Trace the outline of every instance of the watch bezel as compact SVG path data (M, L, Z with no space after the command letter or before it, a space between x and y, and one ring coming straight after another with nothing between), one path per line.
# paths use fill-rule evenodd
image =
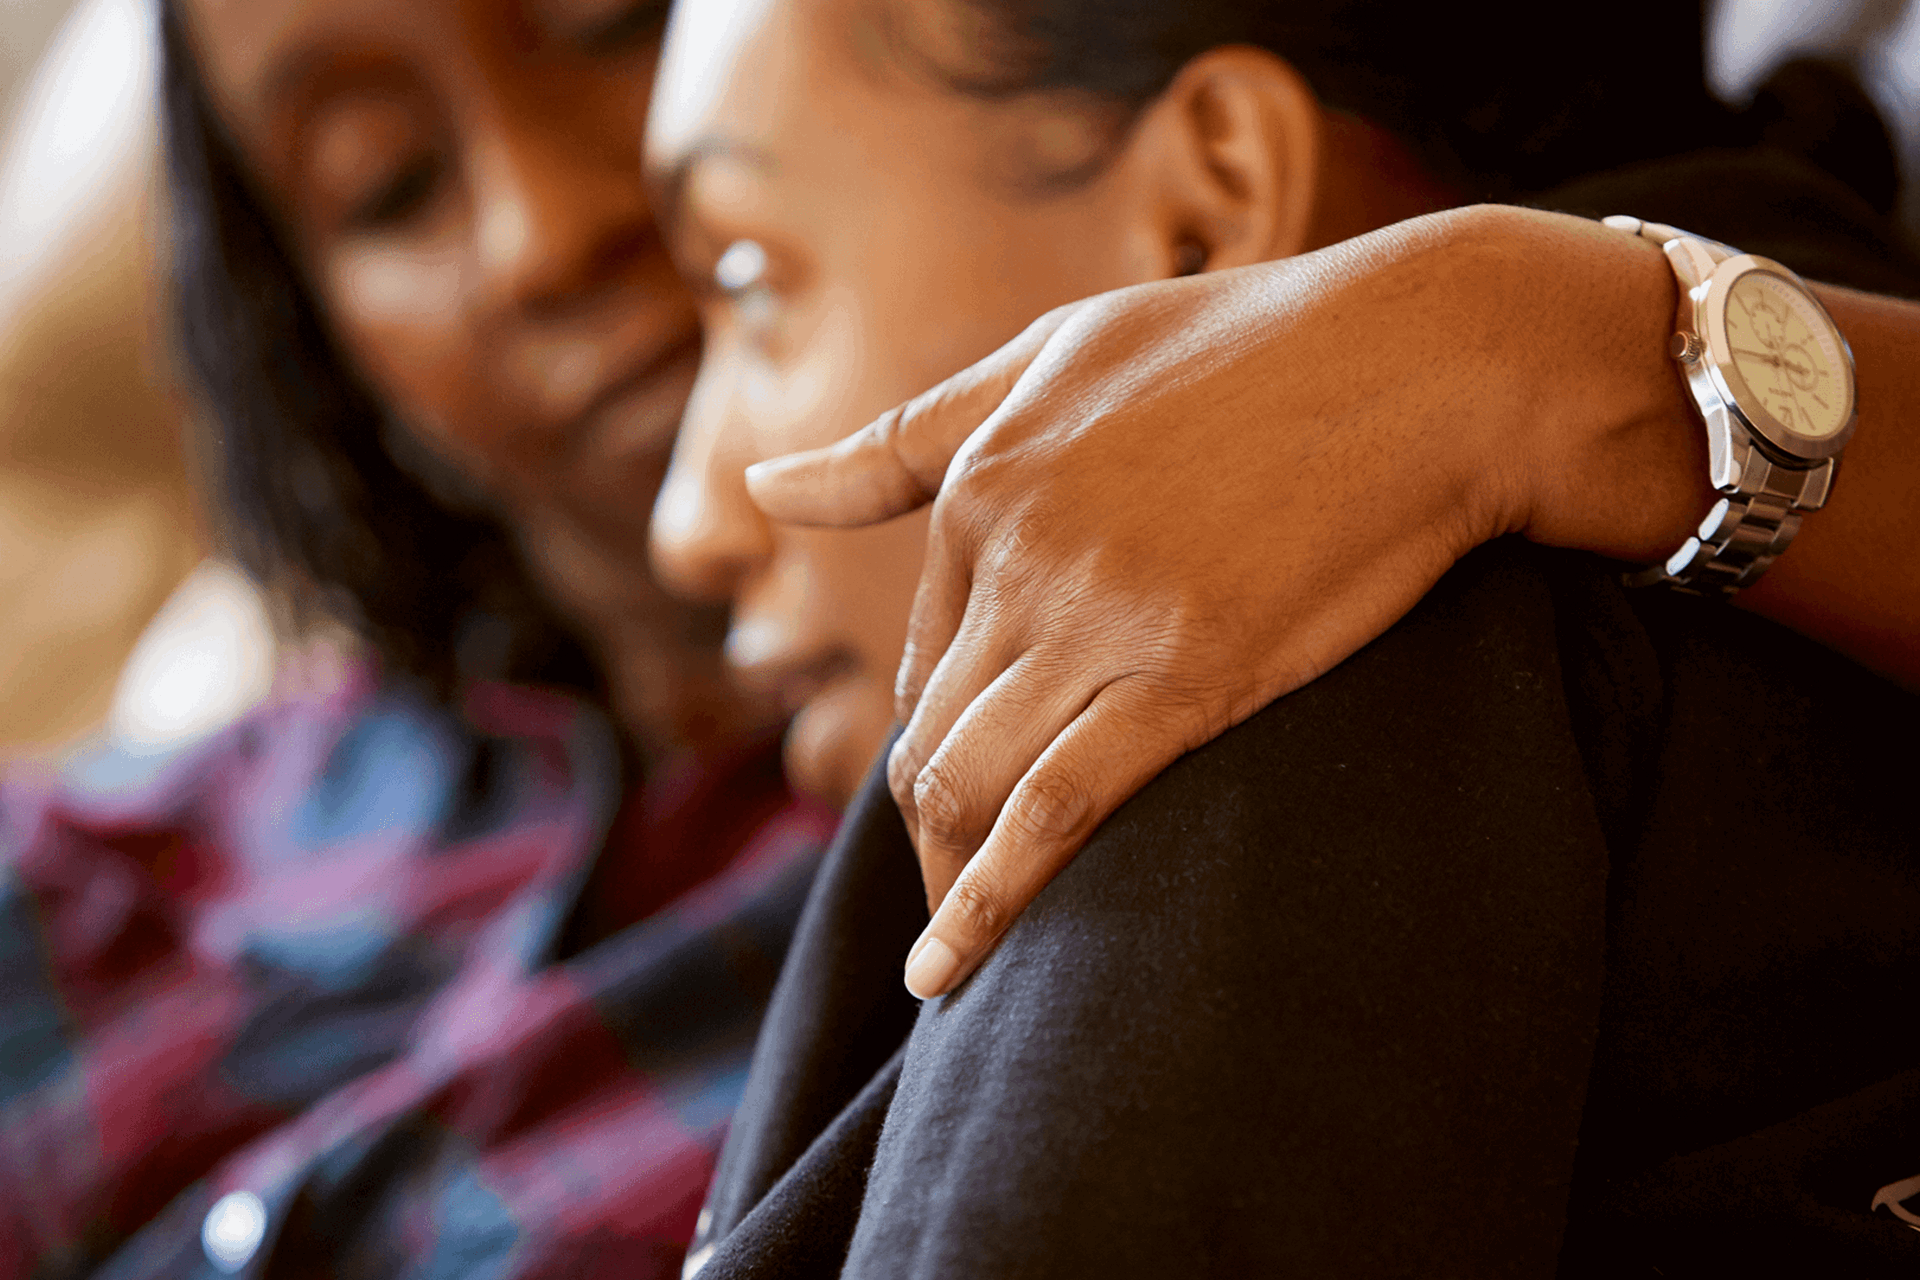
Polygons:
M1813 464L1842 453L1857 426L1856 385L1851 351L1843 335L1819 300L1796 274L1780 263L1758 255L1742 254L1731 257L1716 266L1699 306L1706 324L1700 331L1706 340L1703 360L1718 392L1744 423L1765 444L1791 458ZM1733 362L1725 322L1731 289L1743 278L1755 272L1770 274L1802 294L1826 325L1842 356L1840 363L1846 397L1844 422L1838 430L1827 436L1811 436L1794 429L1764 408L1764 404Z

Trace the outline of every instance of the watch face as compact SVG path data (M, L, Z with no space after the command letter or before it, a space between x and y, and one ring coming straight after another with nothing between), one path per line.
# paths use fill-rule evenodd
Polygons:
M1753 270L1738 277L1727 292L1724 313L1727 358L1751 391L1751 399L1741 398L1742 409L1761 410L1792 431L1813 441L1831 440L1852 418L1852 389L1848 363L1830 321L1812 299L1792 283L1765 270Z

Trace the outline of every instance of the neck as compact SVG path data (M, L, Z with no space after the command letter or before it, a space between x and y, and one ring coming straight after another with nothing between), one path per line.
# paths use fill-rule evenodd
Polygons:
M1459 205L1460 195L1429 173L1396 137L1362 118L1330 109L1325 111L1315 204L1308 228L1306 249L1320 248L1409 218Z

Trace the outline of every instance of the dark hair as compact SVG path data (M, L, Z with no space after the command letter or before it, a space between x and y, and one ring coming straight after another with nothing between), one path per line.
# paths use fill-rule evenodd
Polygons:
M1703 69L1703 14L1699 0L1627 10L1605 5L1566 5L1543 11L1536 0L1505 0L1469 6L1402 0L952 0L978 15L985 70L948 75L957 89L993 96L1032 90L1075 90L1118 105L1131 115L1160 93L1188 60L1212 47L1240 44L1267 49L1290 61L1327 105L1359 115L1399 136L1436 172L1474 199L1507 198L1545 190L1574 176L1729 140L1730 116L1706 91Z
M299 620L330 615L368 637L392 673L421 677L444 693L467 675L533 679L605 696L604 680L576 632L556 615L530 580L511 532L483 506L435 479L432 459L412 449L341 355L211 106L174 0L162 0L163 128L175 236L173 271L180 352L199 394L209 447L204 458L225 545ZM1552 58L1506 52L1539 21L1533 0L1511 0L1461 16L1456 8L1398 0L954 0L982 17L985 68L952 76L957 89L993 97L1045 88L1081 91L1133 113L1162 91L1182 65L1206 48L1239 43L1272 49L1293 63L1326 101L1392 130L1469 196L1497 199L1542 190L1574 175L1735 136L1702 84L1700 4L1691 0L1650 21L1647 10L1565 9ZM1891 202L1891 160L1880 132L1879 178ZM1853 113L1878 128L1869 103Z
M534 679L604 698L604 680L575 631L557 616L532 583L511 532L489 510L435 484L428 459L394 457L406 440L342 355L213 110L177 7L169 0L161 5L163 147L171 195L172 271L178 349L197 394L205 444L202 460L225 547L303 624L320 617L337 619L369 639L391 675L417 677L445 696L465 677Z

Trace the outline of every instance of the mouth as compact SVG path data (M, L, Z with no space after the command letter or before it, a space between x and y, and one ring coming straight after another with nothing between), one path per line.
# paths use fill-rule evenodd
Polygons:
M834 685L855 674L858 667L850 651L835 649L810 659L796 658L788 659L774 658L746 663L728 663L741 686L750 693L776 701L784 715L795 715Z
M696 326L659 349L621 375L609 380L563 428L572 454L580 461L595 465L636 457L663 458L670 450L699 366L702 339Z

